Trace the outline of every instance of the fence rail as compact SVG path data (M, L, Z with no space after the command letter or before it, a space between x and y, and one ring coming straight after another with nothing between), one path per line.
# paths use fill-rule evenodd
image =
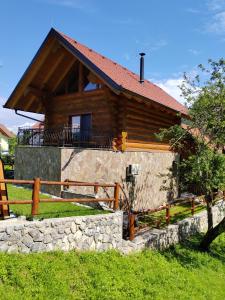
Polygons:
M76 182L71 182L50 181L40 180L40 178L36 178L33 180L22 180L4 179L0 179L0 183L9 184L9 183L13 184L17 184L32 185L32 200L1 200L4 193L5 196L5 191L1 190L1 184L0 187L0 207L3 207L3 205L18 204L31 204L31 215L34 216L39 214L39 203L56 203L72 202L77 203L106 202L113 203L113 209L116 210L119 208L119 202L120 184L116 182L117 183L111 184L92 183L84 182L86 183ZM40 199L41 185L51 185L70 186L74 186L93 187L95 194L99 187L106 188L114 188L114 197L110 198L100 198L96 199L86 198L76 198L66 199L60 198L54 199L56 198L50 199Z
M197 208L202 207L202 203L196 203L196 199L202 198L202 199L205 205L205 200L204 196L193 196L195 197L185 198L180 198L173 202L172 203L160 206L159 208L146 210L138 211L133 211L129 213L129 230L128 228L129 234L129 239L132 240L135 238L135 234L137 233L140 228L139 227L135 228L135 220L137 216L146 215L150 215L164 210L165 212L165 216L164 218L167 226L171 223L171 218L180 214L190 211L192 216L196 213ZM183 205L185 204L189 204L188 208L182 210L182 212L171 213L171 208L172 208L179 205ZM223 192L223 194L222 199L225 200L225 192ZM214 200L214 203L221 199L222 198L217 198L219 199Z

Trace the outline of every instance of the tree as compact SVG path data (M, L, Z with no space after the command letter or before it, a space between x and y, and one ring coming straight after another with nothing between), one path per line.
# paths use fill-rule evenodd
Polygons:
M17 137L13 137L9 139L9 152L10 156L14 156L15 154L15 149L17 145Z
M184 73L184 80L181 87L182 94L189 109L190 120L188 125L183 128L179 126L174 126L161 132L158 136L161 140L165 139L169 140L172 148L181 153L185 153L182 161L180 165L180 170L183 188L189 188L194 185L200 192L205 194L207 206L208 222L208 231L201 243L200 247L204 250L208 250L211 242L221 233L225 231L225 218L213 229L212 204L213 206L213 191L225 188L225 155L223 154L225 142L225 60L221 59L217 61L209 60L207 68L200 64L198 67L198 74L193 77Z

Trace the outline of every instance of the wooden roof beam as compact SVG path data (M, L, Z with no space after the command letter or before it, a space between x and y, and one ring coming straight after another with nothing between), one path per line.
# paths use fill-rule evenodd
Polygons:
M52 88L52 92L55 92L64 79L65 77L72 67L76 60L76 58L75 57L71 57L71 59L68 64L67 67L66 65L63 71L56 82L55 83L54 87Z
M47 84L49 80L56 70L60 63L61 63L65 56L65 51L62 51L58 56L54 63L54 64L50 69L48 73L47 73L41 86L41 89L45 88L45 87Z

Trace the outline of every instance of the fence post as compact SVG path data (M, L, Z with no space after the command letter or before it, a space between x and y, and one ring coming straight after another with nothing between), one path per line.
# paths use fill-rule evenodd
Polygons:
M168 203L166 206L166 224L169 225L170 223L170 206Z
M195 210L195 197L192 197L191 200L191 211L193 217Z
M94 188L94 194L97 195L99 190L99 185L95 185ZM98 182L95 183L98 184Z
M114 191L114 204L113 209L116 210L119 208L119 195L120 185L117 181L115 184Z
M135 235L135 215L132 213L130 213L129 216L129 240L133 241L132 240L134 239Z
M32 210L31 212L32 216L38 215L39 211L39 204L40 198L39 200L40 184L40 178L34 178L33 190L32 197Z

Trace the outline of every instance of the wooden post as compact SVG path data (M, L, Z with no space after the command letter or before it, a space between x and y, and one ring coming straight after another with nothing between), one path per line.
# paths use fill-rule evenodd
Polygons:
M168 203L166 206L166 224L169 225L170 223L170 206Z
M78 91L81 92L83 91L84 86L84 82L83 69L83 65L80 61L79 64L79 68L78 83Z
M129 240L133 241L132 240L134 239L135 235L135 225L134 227L135 223L135 215L132 213L130 213L129 216Z
M94 188L94 194L97 195L99 190L99 186L97 185L95 185ZM98 184L98 182L95 183Z
M116 210L119 208L119 197L120 185L117 181L115 184L114 191L114 205L113 209Z
M38 215L39 211L39 204L40 198L39 200L40 184L40 178L36 178L35 177L33 186L32 201L32 210L31 212L32 216Z
M192 197L191 200L191 211L193 217L195 210L195 197Z
M0 183L0 201L6 201L8 200L7 185L4 183ZM5 217L10 215L9 210L9 205L3 204L5 205L0 205L0 216L4 219ZM4 165L2 160L0 158L0 179L5 179L4 176Z

